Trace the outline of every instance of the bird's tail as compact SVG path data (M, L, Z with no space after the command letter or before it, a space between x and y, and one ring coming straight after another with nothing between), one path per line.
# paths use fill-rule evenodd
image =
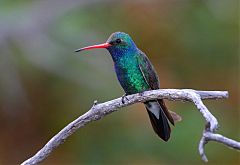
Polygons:
M168 121L174 125L174 119L172 115L170 113L165 105L164 101L161 99L159 100L153 101L149 101L144 103L148 113L152 126L154 130L159 137L165 141L169 141L168 140L170 137L171 129L169 125Z

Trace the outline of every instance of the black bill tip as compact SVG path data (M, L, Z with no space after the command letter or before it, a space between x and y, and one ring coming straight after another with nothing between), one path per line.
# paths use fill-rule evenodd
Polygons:
M83 50L84 49L78 49L74 50L74 52L79 52Z

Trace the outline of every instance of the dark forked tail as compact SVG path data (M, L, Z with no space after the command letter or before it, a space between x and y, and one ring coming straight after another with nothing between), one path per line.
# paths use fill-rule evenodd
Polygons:
M154 130L159 137L165 141L169 141L168 140L170 137L171 129L169 125L168 120L174 125L174 121L171 115L167 109L162 99L161 100L151 101L146 102L144 103L148 113L152 126Z

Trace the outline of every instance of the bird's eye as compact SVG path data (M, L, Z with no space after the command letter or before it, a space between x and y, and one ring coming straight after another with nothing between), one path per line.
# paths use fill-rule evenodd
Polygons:
M116 43L119 44L123 41L120 39L116 39Z

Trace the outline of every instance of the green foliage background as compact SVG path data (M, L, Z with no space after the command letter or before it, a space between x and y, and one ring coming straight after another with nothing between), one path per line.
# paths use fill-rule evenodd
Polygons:
M130 34L140 49L147 54L157 70L160 78L162 88L189 88L205 90L227 90L230 94L229 100L205 101L210 110L218 119L220 123L219 133L239 141L239 12L239 5L237 0L226 1L210 0L195 1L191 0L133 1L104 1L96 0L92 1L74 0L65 1L61 0L38 1L30 0L14 1L0 0L0 129L0 164L18 164L33 154L39 149L54 135L68 123L88 110L97 98L100 103L123 95L123 91L117 81L113 68L113 64L109 53L105 50L95 50L82 52L78 54L72 52L77 48L104 42L112 32L123 31ZM88 125L72 136L49 157L43 164L205 164L201 161L197 148L205 121L196 109L191 103L167 102L168 107L182 116L183 120L174 127L170 141L166 143L157 138L152 129L143 105L139 104L121 110L101 120ZM207 145L206 150L209 160L209 164L224 164L232 165L240 163L239 152L231 150L220 144L213 142Z

